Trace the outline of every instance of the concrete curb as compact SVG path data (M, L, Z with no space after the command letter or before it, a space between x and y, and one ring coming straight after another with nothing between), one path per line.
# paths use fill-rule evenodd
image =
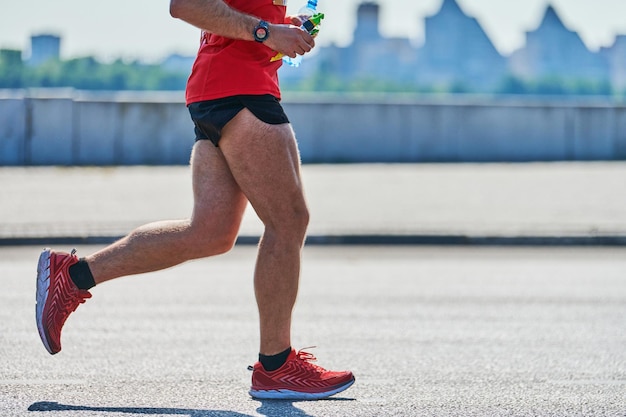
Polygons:
M626 235L573 235L551 236L500 236L449 234L426 235L353 234L349 235L308 235L306 242L306 246L329 246L336 245L357 246L361 245L418 246L531 246L556 247L579 246L610 246L615 247L626 246ZM38 246L71 245L103 245L110 244L123 236L101 235L92 235L90 236L62 236L40 237L0 237L0 246ZM237 240L236 245L258 245L259 236L242 235Z

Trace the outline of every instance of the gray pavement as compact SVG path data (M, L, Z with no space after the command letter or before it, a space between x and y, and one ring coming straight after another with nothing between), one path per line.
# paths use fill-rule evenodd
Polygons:
M254 361L258 345L257 318L251 281L256 248L241 245L225 256L191 262L165 271L113 281L93 289L94 296L68 319L62 336L63 352L50 357L39 340L34 319L35 264L40 247L0 247L0 415L12 417L121 417L130 415L211 417L282 416L313 417L382 416L626 416L626 278L626 248L524 248L403 246L399 247L313 246L305 248L300 297L294 314L294 346L314 346L321 366L353 370L357 383L335 399L316 402L258 402L247 396L251 376L245 367ZM78 246L79 255L89 253L97 248Z
M310 243L415 243L438 244L571 244L626 245L626 162L579 162L575 163L372 165L307 165L302 169L311 210ZM0 208L0 244L99 243L109 241L144 223L171 218L186 218L191 210L190 174L187 167L41 168L0 168L0 189L3 193ZM251 209L247 211L241 230L241 242L255 242L263 228Z

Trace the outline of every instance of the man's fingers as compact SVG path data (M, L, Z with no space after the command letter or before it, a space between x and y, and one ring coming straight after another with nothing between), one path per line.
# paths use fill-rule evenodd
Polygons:
M304 48L304 52L308 52L315 46L315 42L313 37L307 32L305 31L301 31L303 32L302 36L303 34L304 45L300 45Z
M303 55L311 51L315 44L313 37L307 32L299 27L291 25L276 25L270 28L270 33L272 34L268 39L267 45L275 50L293 58L298 54Z
M291 17L290 23L298 27L302 26L304 22L302 22L300 18L296 16L292 16L294 17Z

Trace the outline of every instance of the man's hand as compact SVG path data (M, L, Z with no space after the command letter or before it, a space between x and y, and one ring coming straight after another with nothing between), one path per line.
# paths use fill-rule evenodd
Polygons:
M315 42L313 38L308 32L293 24L278 24L280 25L270 24L270 37L263 43L275 51L295 59L296 55L303 55L311 50L315 46ZM296 18L291 22L299 24L300 19Z

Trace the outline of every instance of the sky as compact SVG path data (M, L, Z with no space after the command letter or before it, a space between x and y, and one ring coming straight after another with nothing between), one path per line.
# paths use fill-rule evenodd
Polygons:
M111 61L118 58L157 62L172 53L194 55L200 38L198 29L169 16L169 0L108 0L96 2L88 0L0 0L0 47L28 51L31 34L53 33L62 36L61 54L64 59L92 55L104 61ZM611 46L617 34L626 34L626 0L458 0L460 7L469 15L477 18L498 50L505 56L524 45L526 32L536 29L549 3L553 5L567 27L578 32L589 48L594 51L603 46ZM383 35L410 38L417 46L423 42L424 18L437 12L443 0L377 0L381 7L380 31ZM327 17L317 40L318 45L348 45L352 40L356 10L362 0L319 0L318 9L326 13ZM295 13L306 0L289 0L288 10Z

